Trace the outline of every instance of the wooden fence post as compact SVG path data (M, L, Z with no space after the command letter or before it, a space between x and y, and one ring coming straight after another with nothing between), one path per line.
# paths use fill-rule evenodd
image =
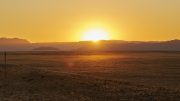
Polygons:
M5 74L5 80L7 76L7 54L8 53L4 52L4 74L5 72L4 76Z

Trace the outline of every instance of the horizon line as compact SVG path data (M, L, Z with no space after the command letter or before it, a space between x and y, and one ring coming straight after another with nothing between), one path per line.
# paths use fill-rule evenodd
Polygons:
M66 43L81 42L93 42L92 40L88 40L87 41L85 40L80 41L82 40L79 41L52 41L42 42L44 41L39 42L35 42L28 40L30 39L15 37L0 37L0 39L15 39L24 40L30 43ZM122 40L118 39L120 40L116 39L104 40L98 40L99 42L104 41L119 41L134 42L162 42L169 41L180 40L180 39L175 38L175 39L161 40Z

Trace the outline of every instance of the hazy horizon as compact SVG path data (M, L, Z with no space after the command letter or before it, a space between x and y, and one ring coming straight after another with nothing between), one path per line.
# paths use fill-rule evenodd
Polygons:
M22 40L26 41L30 43L57 43L55 42L59 43L58 42L62 43L61 42L63 43L66 42L64 43L68 42L66 43L71 42L91 42L91 40L87 40L83 41L84 40L76 41L52 41L42 42L44 41L40 42L33 42L28 39L26 39L18 37L0 37L0 39L12 40L16 39L17 40ZM180 40L180 39L176 39L162 40L156 40L150 41L152 40L145 40L143 41L139 40L141 41L137 40L121 40L115 39L117 40L110 39L112 40L98 40L101 41L121 41L134 42L158 42L169 41L176 40Z

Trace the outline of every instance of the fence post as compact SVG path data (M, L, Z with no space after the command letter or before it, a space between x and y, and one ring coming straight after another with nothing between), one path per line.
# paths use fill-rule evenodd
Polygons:
M5 80L7 76L7 54L8 53L4 52L4 69L5 75L4 73L5 76Z

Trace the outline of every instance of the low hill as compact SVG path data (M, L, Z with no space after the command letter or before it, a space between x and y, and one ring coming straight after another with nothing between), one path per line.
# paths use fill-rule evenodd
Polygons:
M180 51L180 40L161 41L152 41L148 42L134 41L120 41L116 40L116 41L111 40L109 41L101 41L98 43L91 43L93 42L86 43L82 42L84 43L79 43L78 47L77 47L76 51Z
M29 44L30 42L24 39L14 38L0 38L0 45L16 45Z
M59 49L54 47L37 47L39 48L34 48L33 51L59 51Z

